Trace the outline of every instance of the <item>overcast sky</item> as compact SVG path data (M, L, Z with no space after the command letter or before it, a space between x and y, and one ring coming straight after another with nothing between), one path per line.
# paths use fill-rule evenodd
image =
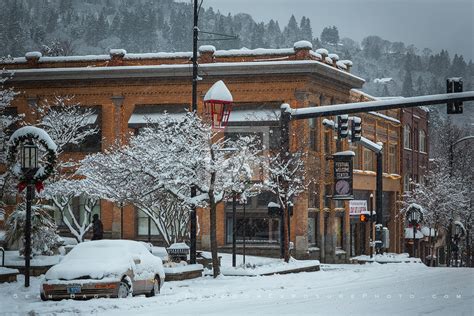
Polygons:
M451 57L456 53L464 55L466 60L474 59L474 0L204 0L203 7L213 6L215 11L219 10L222 14L243 12L251 14L257 22L263 21L267 22L271 19L278 20L282 29L287 23L293 13L299 23L302 16L310 17L314 37L319 37L322 30L325 26L336 25L339 30L340 37L349 37L359 42L368 35L376 35L391 41L402 41L406 44L413 44L421 50L426 47L438 52L442 49L448 49Z

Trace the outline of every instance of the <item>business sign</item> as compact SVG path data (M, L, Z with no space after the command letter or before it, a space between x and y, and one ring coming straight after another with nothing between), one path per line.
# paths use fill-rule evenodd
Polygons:
M332 198L336 200L344 200L353 199L353 172L352 159L355 154L351 151L346 151L333 154L334 166L334 193Z
M350 215L354 215L357 216L362 214L366 214L368 213L367 206L367 201L365 200L350 200L349 203L349 211Z

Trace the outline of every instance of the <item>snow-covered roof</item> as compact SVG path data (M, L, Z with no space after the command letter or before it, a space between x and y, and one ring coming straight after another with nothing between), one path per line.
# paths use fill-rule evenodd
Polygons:
M261 48L252 49L244 48L239 49L221 50L215 51L214 56L217 57L243 56L247 56L268 55L273 55L294 54L295 50L291 48L271 49Z
M218 102L229 103L233 102L233 98L232 95L229 90L225 84L222 80L218 80L220 81L215 82L207 92L204 97L204 101L207 102L217 101Z

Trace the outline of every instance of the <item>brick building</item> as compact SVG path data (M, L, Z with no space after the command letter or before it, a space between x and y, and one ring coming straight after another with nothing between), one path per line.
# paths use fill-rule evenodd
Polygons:
M411 182L422 183L425 181L425 174L428 170L429 158L429 139L428 135L429 111L424 107L414 107L401 110L403 131L402 137L403 145L402 156L403 192L410 191L412 187ZM417 237L417 255L424 260L429 253L428 239L430 238L419 231L415 236ZM407 238L404 244L404 251L412 254L413 248L413 239ZM411 231L408 228L407 232Z
M96 108L97 117L94 123L100 128L100 136L87 140L87 146L78 147L72 152L65 153L65 157L79 159L88 153L105 149L116 141L126 143L127 135L145 124L144 116L170 112L180 112L191 105L191 53L129 54L122 50L111 50L110 55L58 57L43 57L36 54L28 54L23 58L17 58L0 66L15 73L7 83L21 92L12 104L16 112L26 114L26 121L34 121L29 107L55 95L73 95L75 102ZM203 110L202 97L216 80L224 80L234 98L234 107L225 134L256 132L270 151L278 146L278 118L280 105L285 102L296 108L371 100L371 97L355 89L361 88L365 81L350 73L351 62L338 60L337 54L328 56L326 50L313 51L310 42L297 42L293 48L219 51L209 46L201 47L199 59L201 80L198 85L198 114ZM320 119L291 122L291 148L301 147L308 152L307 168L315 183L295 201L294 214L291 220L291 241L296 245L292 255L302 258L317 258L327 262L345 261L351 256L368 252L368 225L360 223L357 216L350 216L347 202L332 201L328 196L332 194L332 163L324 158L336 151L333 131L324 129ZM397 215L396 201L402 190L401 138L400 111L392 110L385 113L362 113L363 135L371 140L384 143L384 221L391 231L390 251L400 251L402 247L402 226ZM239 205L237 225L246 222L246 232L239 228L238 240L244 237L248 240L247 253L279 255L279 239L278 220L267 216L267 205L272 197L264 193L248 201L244 219L243 207ZM130 207L124 209L122 218L120 208L107 201L102 201L97 209L101 216L107 237L148 240L159 243L161 239L144 214ZM375 155L366 149L343 142L343 149L356 152L354 186L356 200L366 200L375 189ZM218 225L217 238L222 251L230 250L232 224L229 205L222 203L218 209ZM204 249L209 247L209 213L205 210L198 210L199 227L198 246ZM81 198L74 207L81 213Z

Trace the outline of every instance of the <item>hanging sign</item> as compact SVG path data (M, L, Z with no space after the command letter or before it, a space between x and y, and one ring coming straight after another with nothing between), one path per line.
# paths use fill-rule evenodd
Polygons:
M334 193L332 198L336 200L344 200L353 199L353 172L352 159L355 154L353 151L345 151L333 154L334 166Z
M352 200L350 201L349 202L349 211L350 215L355 215L357 216L363 214L368 214L367 205L367 201L365 200Z

